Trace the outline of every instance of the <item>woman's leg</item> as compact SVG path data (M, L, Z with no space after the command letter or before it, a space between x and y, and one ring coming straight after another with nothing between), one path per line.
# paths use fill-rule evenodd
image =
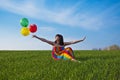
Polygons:
M73 50L69 47L67 48L65 48L65 49L61 51L61 56L63 56L63 59L66 59L64 60L69 59L71 60L74 59Z
M71 61L77 62L81 63L81 62L75 59L74 53L71 47L67 47L65 50L72 56Z
M65 50L74 58L75 58L74 53L71 47L67 47Z

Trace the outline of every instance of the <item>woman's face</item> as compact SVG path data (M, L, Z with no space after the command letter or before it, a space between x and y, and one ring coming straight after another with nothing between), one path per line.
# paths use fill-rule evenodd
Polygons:
M56 36L55 39L55 41L59 41L60 40L59 36Z
M59 45L64 45L63 36L59 34L58 33L55 37L55 43L57 43Z

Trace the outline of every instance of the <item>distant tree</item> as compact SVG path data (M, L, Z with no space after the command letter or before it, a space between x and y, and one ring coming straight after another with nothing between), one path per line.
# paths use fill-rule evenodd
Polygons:
M111 51L112 50L120 50L120 47L117 45L113 45L109 47Z
M108 47L104 48L104 50L120 50L120 47L118 45L114 44L115 45L112 45Z
M103 49L99 48L99 52L100 51Z

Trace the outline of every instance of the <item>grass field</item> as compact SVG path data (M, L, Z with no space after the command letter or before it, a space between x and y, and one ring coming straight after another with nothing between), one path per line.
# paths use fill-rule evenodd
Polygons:
M72 62L67 60L62 60L56 61L51 58L51 51L0 51L0 80L120 80L120 51L75 51L75 55L76 59L81 61L81 63Z

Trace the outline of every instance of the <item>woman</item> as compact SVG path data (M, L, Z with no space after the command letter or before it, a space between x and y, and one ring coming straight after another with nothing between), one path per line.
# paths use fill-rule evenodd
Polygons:
M33 35L33 38L36 38L51 45L53 46L52 55L53 59L57 60L64 59L64 60L69 59L69 60L77 62L77 61L74 56L74 54L72 48L69 47L65 48L65 46L73 44L84 41L86 38L85 36L83 39L74 41L66 42L64 42L63 36L61 34L57 34L55 37L55 41L50 41L46 39L38 37L39 36Z

